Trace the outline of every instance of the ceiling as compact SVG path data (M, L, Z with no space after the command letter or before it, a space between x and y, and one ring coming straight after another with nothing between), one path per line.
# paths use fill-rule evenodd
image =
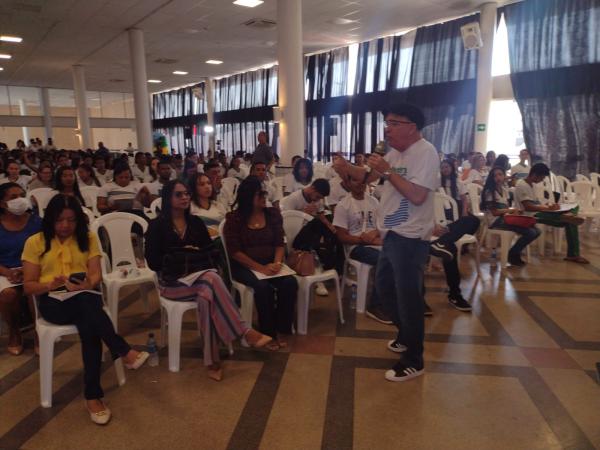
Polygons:
M99 91L132 92L127 28L136 27L144 30L148 78L163 80L161 84L148 85L150 91L159 91L199 81L204 77L216 77L275 62L276 58L277 29L253 29L241 24L253 18L276 20L277 0L267 0L259 7L249 8L233 5L231 0L0 0L0 34L21 36L24 40L21 44L0 43L0 53L12 53L12 60L0 60L0 84L62 88L72 88L71 65L78 64L85 66L87 90ZM304 52L309 53L359 42L476 11L482 0L303 0L303 36ZM341 17L353 21L342 26L331 22ZM217 66L204 63L208 59L224 60L223 64ZM190 72L184 76L172 75L174 69ZM171 59L177 62L166 64L155 61L159 59Z

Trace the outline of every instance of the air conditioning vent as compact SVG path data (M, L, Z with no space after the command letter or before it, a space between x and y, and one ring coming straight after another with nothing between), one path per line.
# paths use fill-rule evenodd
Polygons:
M276 22L271 20L266 19L262 19L254 18L256 19L251 19L243 23L245 26L257 29L261 29L261 30L274 28L276 26Z

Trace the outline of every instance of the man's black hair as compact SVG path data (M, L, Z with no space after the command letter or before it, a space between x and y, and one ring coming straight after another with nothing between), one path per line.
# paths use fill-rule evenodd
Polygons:
M311 185L316 191L324 197L325 197L329 196L330 192L330 185L328 180L323 178L319 178L319 179L314 180L312 184Z
M390 114L398 115L399 116L403 116L407 118L416 125L417 129L420 130L424 127L425 123L425 116L420 108L414 105L407 103L390 103L383 111L384 117Z
M543 163L537 163L532 166L530 170L529 175L538 176L544 177L544 178L550 175L550 171L547 165Z

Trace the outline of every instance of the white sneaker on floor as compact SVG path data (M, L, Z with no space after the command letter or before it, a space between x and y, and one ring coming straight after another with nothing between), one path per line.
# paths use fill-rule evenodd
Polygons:
M328 291L324 284L325 283L319 282L316 286L316 294L320 296L326 296L328 295Z

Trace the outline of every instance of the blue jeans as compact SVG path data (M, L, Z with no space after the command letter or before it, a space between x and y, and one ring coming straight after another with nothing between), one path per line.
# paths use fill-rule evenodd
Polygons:
M429 253L429 241L403 237L391 231L386 235L377 265L376 280L377 291L385 303L386 309L398 329L398 342L406 346L407 350L401 358L408 364L423 365L424 317L424 291L423 287L424 269Z
M360 245L356 245L349 254L349 257L360 262L373 266L376 270L377 265L380 254L379 250L371 247ZM378 296L376 283L374 283L369 303L368 304L368 308L377 309L381 309L383 305L381 303L380 297Z
M539 237L541 232L535 226L528 228L505 224L501 216L489 227L492 229L497 229L511 231L521 235L521 236L512 247L509 251L508 257L520 257L521 252L525 249L526 246Z

